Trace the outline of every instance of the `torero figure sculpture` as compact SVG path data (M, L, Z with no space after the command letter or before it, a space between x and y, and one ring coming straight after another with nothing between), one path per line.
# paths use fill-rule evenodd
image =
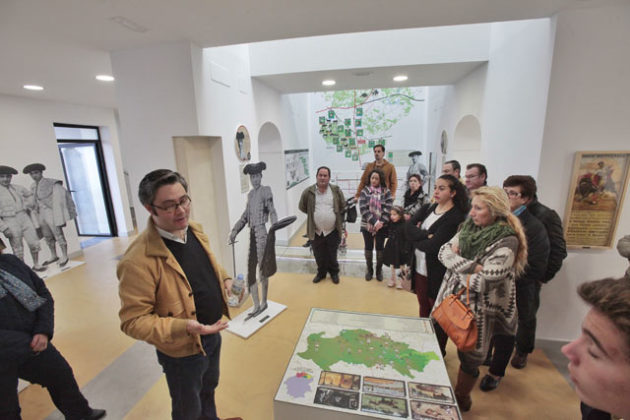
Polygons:
M234 243L236 237L246 224L250 227L250 238L247 283L254 305L253 311L249 313L245 320L255 317L267 309L268 273L264 272L263 267L267 237L266 223L270 218L273 225L277 222L277 215L274 207L271 187L261 185L262 171L266 169L265 161L253 164L248 164L244 167L243 174L249 174L252 187L248 194L247 204L244 212L231 231L229 238L229 244ZM257 265L260 279L262 297L259 301L258 286L256 281ZM275 255L266 257L275 259Z
M64 188L61 180L43 177L44 165L40 163L34 163L26 166L23 170L23 174L29 174L34 181L30 188L33 195L34 207L38 222L47 245L50 251L50 258L42 264L46 266L56 262L62 267L68 263L67 242L63 230L67 222L75 219L77 215L75 204L69 192ZM56 245L60 245L61 261L56 250Z

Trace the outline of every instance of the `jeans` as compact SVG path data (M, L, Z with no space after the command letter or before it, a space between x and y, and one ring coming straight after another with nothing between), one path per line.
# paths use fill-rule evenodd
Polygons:
M340 240L339 232L335 229L326 236L316 234L312 242L312 247L317 266L317 276L324 278L327 272L330 272L331 276L339 274L339 267L337 253Z
M18 377L33 383L39 384L47 389L55 405L67 420L77 420L91 415L91 409L80 391L72 370L69 364L54 346L49 342L47 348L38 354L30 352L18 361L0 362L0 418L4 420L20 419L20 409L17 391Z
M190 356L178 358L171 357L157 350L158 360L165 374L172 402L172 420L195 420L199 419L210 420L218 420L214 396L219 378L219 365L221 342L221 337L219 333L201 336L202 342L206 355L201 353Z
M535 344L536 322L536 314L540 304L540 293L541 287L538 282L533 281L522 284L517 283L516 288L516 296L518 315L518 328L516 336L516 349L518 353L525 354L531 353L534 349Z

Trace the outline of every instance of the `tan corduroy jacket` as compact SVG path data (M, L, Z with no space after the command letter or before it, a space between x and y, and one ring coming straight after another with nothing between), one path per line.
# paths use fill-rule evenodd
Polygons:
M187 334L186 325L188 320L196 320L196 310L191 287L181 267L164 243L150 218L147 227L131 244L117 266L121 304L119 315L121 322L121 330L126 334L136 339L145 341L153 345L160 351L172 357L184 357L203 352L200 336ZM223 314L229 316L223 282L230 277L217 261L210 249L208 238L197 223L190 222L188 234L193 234L197 237L207 254L219 282L222 293Z
M355 195L355 199L359 199L361 192L366 185L369 185L370 180L368 179L370 172L374 169L380 169L384 173L385 177L385 184L395 198L397 187L397 175L396 170L393 164L384 159L383 160L383 164L379 167L376 166L376 161L368 163L362 175L357 191Z

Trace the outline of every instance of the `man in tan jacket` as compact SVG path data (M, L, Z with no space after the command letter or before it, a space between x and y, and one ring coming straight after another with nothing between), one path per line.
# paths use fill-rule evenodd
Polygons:
M363 173L354 198L358 201L362 190L368 183L369 179L368 180L369 175L373 169L379 169L384 173L386 186L390 191L393 199L395 198L397 186L397 174L394 165L384 159L385 151L385 147L379 144L373 147L375 161L368 163Z
M210 250L208 239L198 224L189 221L191 199L187 194L187 182L179 173L165 169L160 169L151 172L144 177L139 186L139 199L151 216L147 227L129 247L117 267L121 308L119 313L122 331L134 338L148 342L156 347L158 360L164 371L172 401L172 419L218 419L213 395L219 379L220 331L227 327L227 322L221 319L223 315L229 316L226 301L231 289L232 281Z

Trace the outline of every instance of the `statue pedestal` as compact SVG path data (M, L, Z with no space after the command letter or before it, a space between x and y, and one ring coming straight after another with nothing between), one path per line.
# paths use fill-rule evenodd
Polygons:
M256 316L245 321L245 319L253 309L253 307L249 308L230 321L229 322L229 326L226 330L243 338L246 339L270 322L286 308L286 305L267 300L268 308L264 311Z

